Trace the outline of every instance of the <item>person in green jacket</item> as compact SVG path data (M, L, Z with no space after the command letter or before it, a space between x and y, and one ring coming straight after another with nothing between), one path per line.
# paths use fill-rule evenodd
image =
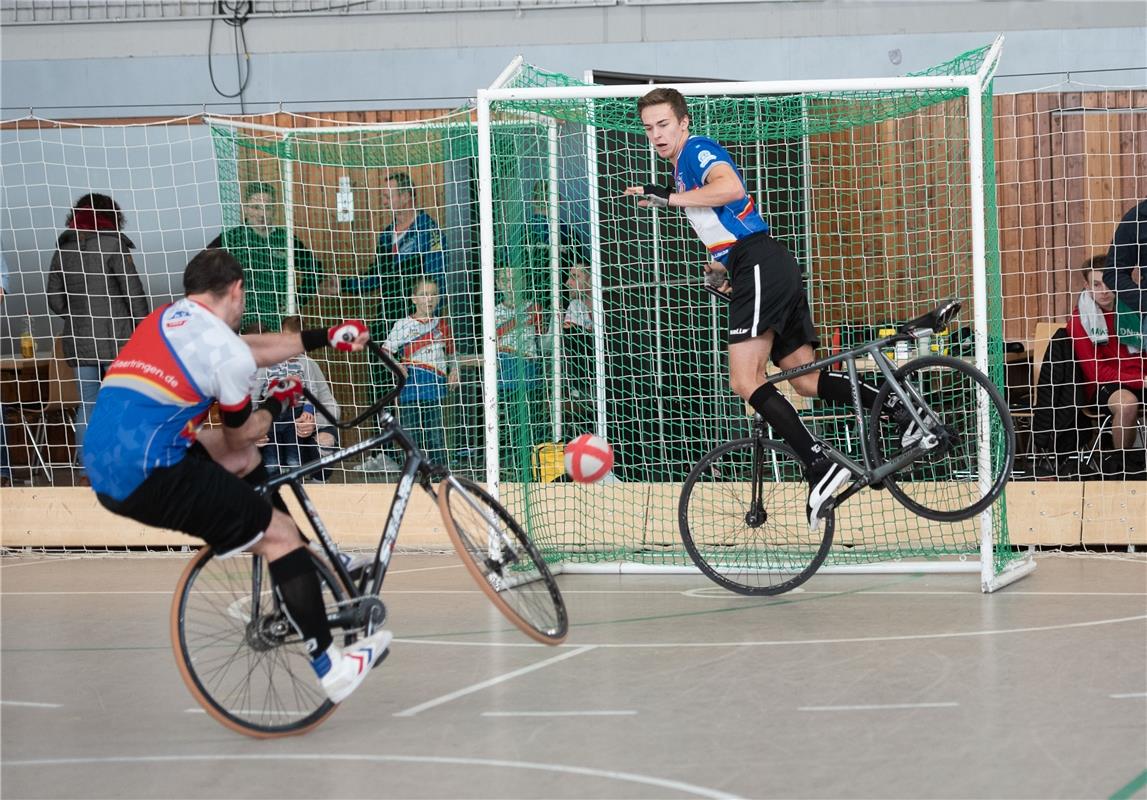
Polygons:
M278 331L281 318L297 311L318 293L322 265L297 235L293 240L296 302L293 309L288 308L287 249L288 234L285 228L271 226L272 210L276 200L274 187L269 183L257 182L246 185L242 207L243 225L226 229L209 244L208 248L222 248L228 250L243 267L246 296L246 305L240 329L245 330L259 322L267 332Z

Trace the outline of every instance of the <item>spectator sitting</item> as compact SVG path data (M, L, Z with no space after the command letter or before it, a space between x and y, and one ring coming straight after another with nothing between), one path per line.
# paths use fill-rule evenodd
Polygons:
M123 232L124 217L117 203L107 195L93 193L82 196L75 204L66 221L66 229L59 235L56 252L52 258L47 286L48 304L52 312L65 320L61 335L64 355L75 371L80 400L75 419L75 433L77 458L83 443L89 419L104 375L121 348L132 335L136 327L149 313L149 301L129 251L136 246Z
M337 446L337 428L308 401L292 408L286 408L272 424L262 451L264 463L272 474L277 470L287 470L315 460ZM318 364L305 353L288 359L272 367L262 368L257 371L254 384L258 393L252 396L256 403L261 402L267 387L276 381L291 375L298 377L305 387L334 418L339 419L340 410L326 378ZM301 319L297 316L289 316L282 320L281 328L282 332L301 332ZM329 473L327 469L310 476L315 480L324 481ZM245 333L265 333L256 322Z
M1130 451L1134 444L1137 430L1137 421L1143 412L1144 380L1147 375L1147 363L1137 341L1131 344L1116 335L1115 295L1102 279L1106 256L1097 256L1087 261L1083 269L1086 286L1068 324L1076 357L1087 379L1086 397L1111 416L1111 438L1115 451L1104 462L1105 472L1139 471L1143 469L1143 453Z
M241 324L243 331L257 322L267 332L274 332L287 305L287 256L288 234L285 228L271 226L275 197L274 187L270 183L258 182L246 186L242 208L243 224L225 230L208 244L208 248L220 247L229 251L243 267L245 290L245 311ZM317 294L320 281L321 264L297 236L293 240L297 307L301 307Z
M413 281L410 294L413 313L394 323L382 347L397 357L407 370L407 380L398 398L399 420L418 447L436 464L446 464L446 450L442 411L449 388L458 385L459 379L455 357L454 341L448 321L436 315L440 299L438 282L424 276ZM380 451L355 469L365 472L398 471L399 466Z

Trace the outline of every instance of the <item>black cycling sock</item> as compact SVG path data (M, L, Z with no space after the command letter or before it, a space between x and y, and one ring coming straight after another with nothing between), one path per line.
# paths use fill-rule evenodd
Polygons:
M831 372L827 370L822 370L818 382L817 393L819 398L827 401L852 406L851 382L846 374ZM869 410L875 405L878 394L877 389L863 381L859 381L859 392L861 402L865 410ZM898 396L891 391L886 398L881 410L882 416L889 417L900 402Z
M252 471L243 476L243 480L252 486L257 487L266 482L271 477L265 466L261 461ZM269 496L273 507L285 513L289 513L288 509L277 488Z
M814 460L816 443L811 433L801 420L796 410L791 404L776 388L773 384L766 383L755 389L748 402L786 443L792 447L806 467Z
M853 402L851 383L847 375L842 373L822 370L819 377L817 392L819 398L831 402L851 406ZM860 399L864 409L871 409L875 403L878 393L876 389L863 381L859 381L859 389Z
M268 564L275 591L282 603L290 621L303 638L306 650L312 658L322 656L333 642L326 616L318 574L307 548L299 548Z

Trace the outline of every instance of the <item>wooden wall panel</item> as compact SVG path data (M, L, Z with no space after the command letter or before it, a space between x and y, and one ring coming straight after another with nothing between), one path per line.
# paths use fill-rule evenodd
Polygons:
M1106 252L1118 221L1128 208L1147 196L1147 92L1095 91L1012 95L996 98L995 108L999 221L1004 287L1005 339L1032 342L1036 325L1042 320L1067 318L1083 285L1078 269L1088 257Z

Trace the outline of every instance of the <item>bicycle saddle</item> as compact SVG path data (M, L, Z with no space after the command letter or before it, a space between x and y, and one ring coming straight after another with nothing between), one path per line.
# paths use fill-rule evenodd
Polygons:
M954 298L948 300L933 310L921 316L902 325L899 329L899 333L919 337L942 331L946 329L950 320L957 314L961 307L961 302Z

